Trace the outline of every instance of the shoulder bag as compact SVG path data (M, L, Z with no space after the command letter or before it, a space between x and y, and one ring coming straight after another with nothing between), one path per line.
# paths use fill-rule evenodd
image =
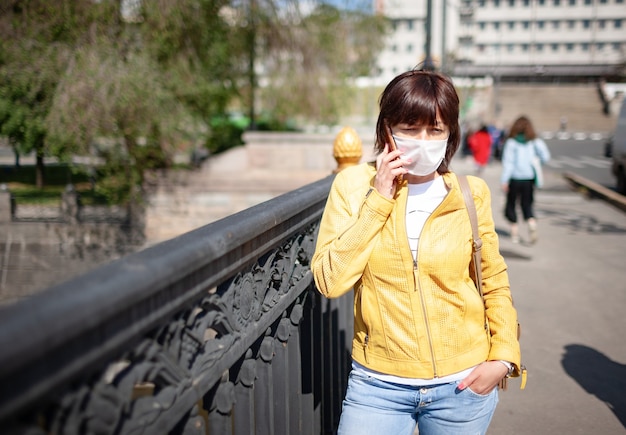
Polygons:
M469 216L472 229L472 239L473 237L472 250L473 256L471 270L473 279L476 285L478 291L484 302L484 297L482 289L481 251L482 247L482 241L480 238L478 230L478 221L477 214L473 197L466 175L458 175L457 177ZM514 370L510 377L517 377L521 376L521 382L520 389L524 389L526 384L527 374L526 366L521 365L519 370ZM500 381L499 388L503 390L507 389L508 375ZM490 331L487 316L485 311L485 327L488 335L490 336ZM519 341L521 330L520 325L518 321L517 330L517 337Z

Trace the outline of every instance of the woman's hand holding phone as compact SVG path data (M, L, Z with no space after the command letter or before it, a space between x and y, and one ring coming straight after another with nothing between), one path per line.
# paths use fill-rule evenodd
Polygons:
M390 127L386 126L385 150L377 157L377 174L374 182L374 186L382 195L391 199L395 194L397 184L401 182L403 175L408 172L403 166L404 162L400 157L403 153L397 149Z

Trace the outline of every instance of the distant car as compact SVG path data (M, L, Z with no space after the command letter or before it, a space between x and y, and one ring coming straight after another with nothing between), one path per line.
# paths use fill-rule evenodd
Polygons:
M623 101L616 128L613 136L611 148L612 162L611 170L616 179L616 190L621 194L626 195L626 102Z

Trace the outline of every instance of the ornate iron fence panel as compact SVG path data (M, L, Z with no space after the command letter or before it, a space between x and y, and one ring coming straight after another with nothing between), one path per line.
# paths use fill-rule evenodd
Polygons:
M332 180L332 176L138 253L132 254L0 311L0 428L2 433L55 434L303 434L334 433L349 371L352 309L351 296L335 300L323 299L315 290L309 266L321 215Z

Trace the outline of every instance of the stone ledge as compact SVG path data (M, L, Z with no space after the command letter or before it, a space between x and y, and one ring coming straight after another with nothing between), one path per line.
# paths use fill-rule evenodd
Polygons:
M571 185L578 189L584 189L588 195L601 198L621 210L626 212L626 197L610 189L576 174L567 172L562 175Z

